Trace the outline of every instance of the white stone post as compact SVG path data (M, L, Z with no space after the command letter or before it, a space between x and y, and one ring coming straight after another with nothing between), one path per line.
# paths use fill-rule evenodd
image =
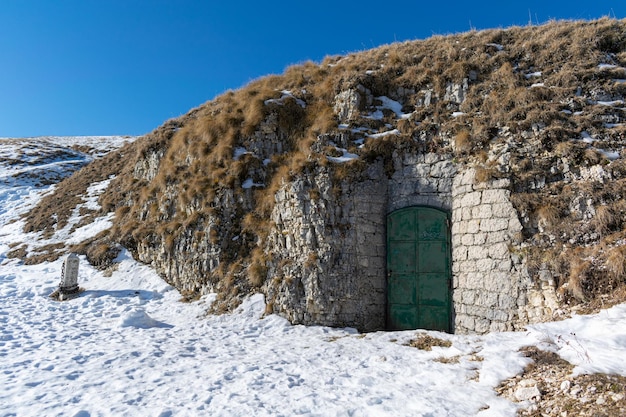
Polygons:
M79 258L75 253L70 253L63 262L61 281L59 284L59 299L61 300L69 298L68 296L79 292L78 280Z

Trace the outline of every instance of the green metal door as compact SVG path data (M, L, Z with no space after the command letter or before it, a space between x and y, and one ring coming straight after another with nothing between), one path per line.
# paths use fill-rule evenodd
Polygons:
M388 275L387 288L387 301L388 307L387 316L388 328L394 330L419 329L439 330L449 332L451 319L450 284L451 277L450 244L447 214L440 210L427 207L409 207L391 213L387 219L387 271Z

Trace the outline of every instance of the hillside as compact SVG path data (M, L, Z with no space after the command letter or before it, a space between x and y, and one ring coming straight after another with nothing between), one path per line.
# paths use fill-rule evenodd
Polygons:
M65 226L77 202L67 197L85 195L91 183L112 179L99 199L98 217L112 213L112 227L89 240L64 247L20 248L12 254L34 262L57 257L69 250L83 252L94 265L109 268L123 246L138 259L155 267L165 280L191 299L207 292L218 292L214 311L229 311L251 292L263 292L268 300L268 311L284 315L293 322L329 324L325 316L342 296L355 288L351 281L344 285L341 277L384 273L384 267L358 264L369 238L361 231L380 225L359 224L359 207L376 204L375 197L392 189L391 184L413 159L423 166L442 166L437 187L437 192L451 194L449 183L458 171L470 179L472 190L498 188L509 196L521 225L517 236L510 225L506 258L490 256L489 270L509 261L507 268L526 280L525 287L552 290L558 306L541 304L542 313L527 318L507 304L502 322L456 324L470 331L523 328L524 323L566 316L571 306L583 312L626 299L626 220L624 151L626 79L626 21L604 19L587 22L551 22L545 25L478 31L393 44L371 50L288 67L283 74L264 77L236 91L227 92L86 167L57 185L26 217L26 232L39 231L46 237ZM357 288L362 304L376 303L366 297L385 290ZM358 311L362 305L357 302L344 310ZM387 196L382 211L394 205ZM514 293L529 299L527 293L515 288ZM334 242L357 241L337 248Z

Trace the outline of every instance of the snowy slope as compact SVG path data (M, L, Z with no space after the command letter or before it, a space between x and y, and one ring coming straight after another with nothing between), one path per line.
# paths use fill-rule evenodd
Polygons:
M180 303L180 294L161 280L149 267L139 264L124 250L120 255L118 268L108 277L81 260L79 283L86 290L76 299L59 303L48 298L59 283L62 260L31 266L6 257L10 243L37 238L22 233L19 215L26 212L50 186L39 180L20 179L14 174L34 169L8 141L0 145L0 359L0 416L293 416L514 416L518 405L497 396L493 389L503 380L520 372L529 360L517 352L520 347L531 344L555 352L576 365L575 373L593 372L626 373L626 325L626 304L589 316L578 316L561 322L530 326L527 332L496 333L485 336L457 336L431 332L412 331L359 334L351 329L293 326L278 316L261 317L265 305L262 296L253 296L233 315L208 316L204 313L212 301L211 295L192 303ZM42 159L36 169L63 174L75 154L59 152L73 141L53 139L28 146L57 149L56 156ZM434 347L430 352L405 345L419 333L451 341L451 347ZM104 224L80 229L64 238L80 240L108 225ZM110 137L113 147L121 144ZM44 156L45 149L32 152ZM92 186L95 193L103 184Z

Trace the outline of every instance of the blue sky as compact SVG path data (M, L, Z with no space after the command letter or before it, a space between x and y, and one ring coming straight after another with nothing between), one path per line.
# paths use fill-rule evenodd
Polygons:
M263 75L281 73L287 66L308 60L319 61L328 55L344 54L398 41L428 38L433 35L463 32L472 29L483 29L542 23L552 19L593 19L608 15L621 19L626 18L626 1L544 1L504 2L497 5L464 1L405 2L320 0L308 2L163 0L0 0L0 137L24 137L44 135L140 135L150 131L169 118L178 116L228 90L238 88Z

